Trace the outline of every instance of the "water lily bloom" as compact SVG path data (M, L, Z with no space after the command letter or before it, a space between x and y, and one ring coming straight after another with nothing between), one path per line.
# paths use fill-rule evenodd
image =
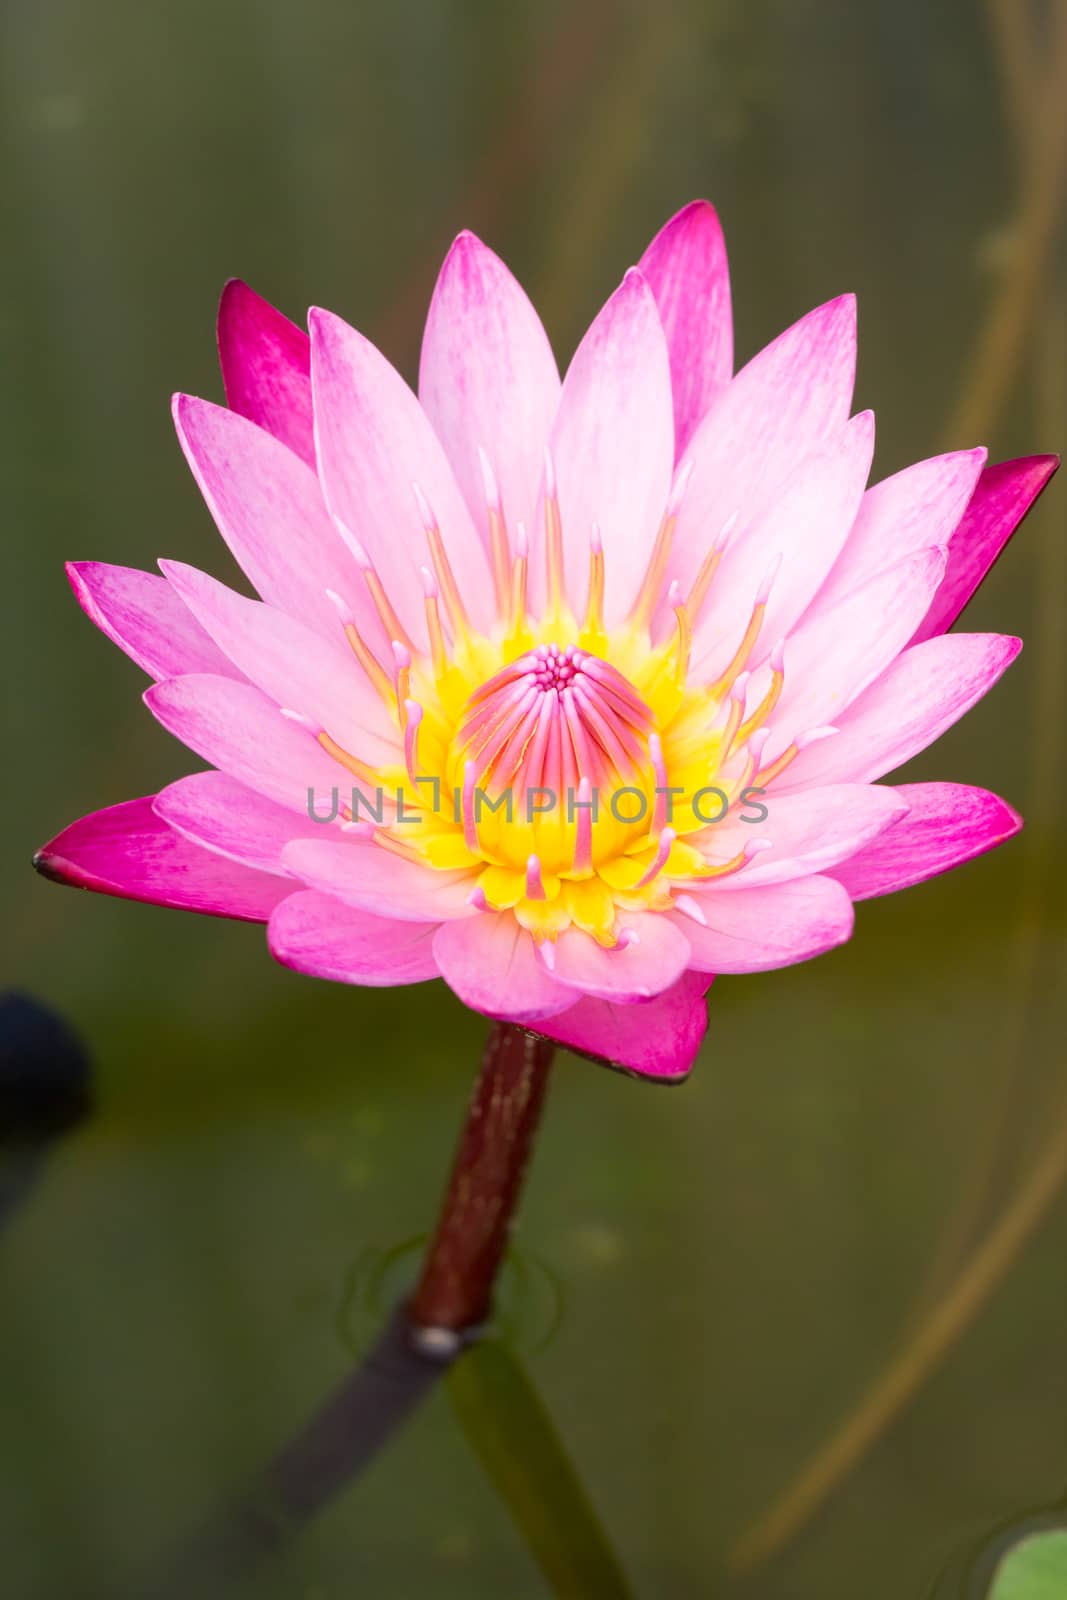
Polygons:
M258 598L249 598L179 561L161 561L162 577L87 561L68 568L84 611L151 676L148 709L210 768L73 824L37 857L47 875L110 894L266 923L271 954L297 971L355 984L401 985L442 977L466 1005L643 1074L671 1080L687 1073L704 1031L711 976L773 969L824 953L851 936L854 901L908 886L989 849L1018 830L1019 816L993 793L948 782L887 786L878 781L933 741L983 695L1019 652L1017 638L947 632L1055 467L1038 456L987 468L981 448L940 455L867 487L875 438L872 413L851 414L856 344L854 299L843 295L801 318L734 374L727 258L714 209L697 201L667 223L594 320L562 379L533 305L496 254L465 232L442 266L424 330L417 397L373 344L329 311L311 310L306 334L239 282L224 291L218 337L228 407L179 395L173 408L181 446L219 530Z

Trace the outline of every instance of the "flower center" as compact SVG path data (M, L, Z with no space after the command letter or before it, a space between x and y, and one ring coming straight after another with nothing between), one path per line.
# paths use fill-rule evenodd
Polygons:
M648 739L653 727L652 711L616 667L574 644L543 643L515 659L480 688L469 701L456 736L462 762L473 761L476 783L497 797L514 787L522 800L536 789L552 797L556 807L572 806L583 778L599 789L613 782L632 781L648 762Z
M712 826L739 805L750 785L762 791L822 728L798 736L768 764L762 755L784 678L781 644L756 658L774 569L761 585L734 656L711 682L692 682L691 639L728 539L730 523L713 543L688 596L668 580L672 535L685 475L677 482L629 616L609 628L604 621L604 555L598 531L592 530L585 616L577 620L564 593L561 524L550 460L545 465L546 606L540 618L531 615L528 600L528 539L521 524L509 535L490 468L485 466L491 564L498 601L497 621L486 635L472 629L434 515L417 489L431 564L423 569L428 650L418 650L397 616L366 553L343 524L338 527L355 556L393 647L392 672L369 650L341 596L334 596L348 642L397 725L403 749L403 766L373 769L295 711L325 750L367 790L396 798L370 822L345 809L346 822L388 850L431 869L468 874L471 904L483 911L510 913L543 944L573 925L609 948L620 942L619 912L676 909L699 914L687 889L742 869L763 840L754 840L728 860ZM675 615L674 632L654 643L654 617L664 599Z

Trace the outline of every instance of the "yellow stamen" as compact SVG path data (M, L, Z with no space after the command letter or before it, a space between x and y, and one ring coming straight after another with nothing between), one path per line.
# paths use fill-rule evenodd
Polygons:
M315 737L325 751L355 776L375 787L379 784L379 775L368 765L352 755L335 741L325 730L318 732Z
M346 640L377 693L388 705L392 705L394 697L393 687L386 673L363 639L354 623L348 622L344 627Z
M670 599L675 613L677 632L674 646L676 659L675 672L678 687L684 687L687 679L692 641L691 621L686 604L681 599L677 583L672 583L670 593Z
M759 770L755 777L755 784L761 787L766 787L770 782L781 774L795 758L799 752L799 745L794 740L778 758L767 767Z
M546 545L546 564L550 619L555 622L561 621L563 611L563 550L561 521L558 501L554 493L546 494L545 505Z
M510 559L506 526L500 510L490 506L489 515L490 547L494 585L498 613L502 615L506 613L509 598L510 576Z
M661 522L652 554L640 590L632 608L628 620L634 629L646 629L662 590L677 520L676 514L670 512Z
M754 608L741 642L727 667L718 679L708 687L708 694L719 699L728 692L736 678L743 669L758 638L766 608L765 602L757 602Z
M384 828L379 828L374 833L373 842L402 859L424 865L424 858L417 848L409 845Z
M455 633L467 634L470 630L470 624L447 554L439 528L435 526L426 530L434 571Z
M510 558L508 537L500 493L491 462L484 448L480 446L478 451L482 474L484 492L489 522L490 548L491 561L498 614L503 617L507 612L510 590Z
M400 620L391 603L377 574L372 567L366 566L363 570L364 580L389 638L398 640L411 649L415 648L409 635Z
M780 697L784 683L784 672L781 667L772 665L772 676L770 685L762 700L752 714L737 731L736 736L738 744L746 742L753 732L764 723L775 707Z
M603 631L603 608L605 581L605 566L600 531L598 525L594 523L590 544L590 559L587 610L584 625L584 631L600 633Z
M527 608L528 553L528 545L523 524L519 523L517 531L517 550L512 570L511 583L511 598L509 631L512 636L520 634L525 627Z

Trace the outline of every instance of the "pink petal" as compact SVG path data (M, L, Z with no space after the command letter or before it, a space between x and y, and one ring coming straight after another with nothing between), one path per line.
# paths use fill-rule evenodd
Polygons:
M944 579L912 642L917 642L947 630L954 623L1059 465L1059 456L1036 456L1000 463L985 469L960 523L949 543L949 558Z
M419 378L419 399L444 448L475 524L488 544L488 510L479 447L486 452L500 491L505 519L512 533L519 521L532 528L546 442L559 401L560 381L550 344L533 305L502 261L470 232L460 233L445 260L432 298L423 339Z
M315 464L310 375L310 349L308 335L240 280L227 282L221 298L218 319L218 347L228 406L280 440L312 468Z
M746 526L743 519L715 575L702 622L694 631L693 652L694 672L712 678L726 667L742 639L760 586L781 556L771 587L760 636L749 662L756 666L796 624L818 592L848 537L863 498L874 450L874 415L865 411L847 422L825 448L814 452L802 462L764 512Z
M674 407L676 456L680 456L718 388L730 381L733 359L733 334L729 274L725 242L716 211L706 200L693 201L669 219L647 248L638 265L655 297L669 348Z
M947 546L978 480L987 453L981 448L921 461L871 487L865 494L853 529L819 596L819 607L831 605L893 563L914 552L936 545Z
M278 705L295 710L323 728L350 753L372 765L403 763L395 724L344 640L340 624L332 640L275 608L239 595L208 575L182 563L160 561L161 568L178 595L228 658Z
M627 1004L646 1001L666 990L678 980L688 965L689 948L685 935L663 915L653 913L634 915L623 919L626 933L638 940L621 949L605 950L587 935L573 928L562 933L556 942L552 970L559 981L592 997Z
M854 915L848 894L832 877L812 876L776 885L735 892L705 894L700 901L707 927L686 917L683 928L692 950L691 965L696 970L718 973L737 973L761 971L787 966L812 958L849 939Z
M587 590L590 531L595 521L601 529L605 559L605 617L609 625L620 620L637 594L668 499L674 456L673 415L668 350L653 294L638 270L631 269L586 333L567 371L551 441L563 530L567 593L576 612L583 608ZM531 591L536 597L544 594L544 516L540 510L531 537Z
M780 486L812 451L837 434L849 417L855 372L856 330L854 296L846 295L812 311L761 351L714 397L691 439L682 461L693 469L679 510L670 569L685 590L693 582L711 543L736 513L748 520L772 501Z
M936 549L908 557L825 611L813 609L788 640L785 649L785 685L774 718L774 732L766 751L769 760L797 734L834 721L902 650L924 612L944 570L944 551ZM750 703L757 704L763 691L766 668L761 670L750 684Z
M220 533L261 599L332 638L337 636L341 624L326 591L334 590L348 602L367 642L386 653L390 646L366 593L362 576L328 515L316 475L279 441L233 411L181 394L174 399L175 422L182 447Z
M316 891L291 892L270 918L267 935L270 952L278 962L302 973L335 981L375 987L399 986L426 981L439 976L433 954L433 926L390 921L344 905L330 896Z
M706 1031L707 1009L704 997L712 980L706 974L689 972L651 1001L629 1007L587 997L555 1017L537 1023L536 1031L582 1054L614 1067L665 1083L680 1083L689 1072Z
M34 858L34 864L43 875L55 881L109 895L243 920L265 922L278 902L292 891L291 881L237 865L198 847L170 828L154 811L152 796L112 806L79 819L49 842Z
M442 976L464 1004L477 1011L519 1022L534 1022L563 1010L572 1002L572 991L552 979L535 952L533 938L508 914L486 912L469 919L444 923L434 936L434 955Z
M468 901L475 878L472 873L439 871L402 858L375 843L353 839L341 840L321 838L296 840L283 851L283 867L311 887L336 896L348 904L393 920L421 922L439 922L478 915Z
M211 770L185 776L156 795L153 809L169 826L194 843L245 865L284 876L281 858L283 848L296 838L321 838L328 824L296 816L293 811L271 802L224 773Z
M1021 639L993 634L953 634L937 636L905 650L838 719L838 734L803 749L778 782L786 789L843 781L869 783L891 772L936 740L991 688L1022 649Z
M486 626L494 613L491 578L486 553L442 447L415 396L383 355L365 338L334 315L315 309L309 314L316 435L320 476L329 507L368 554L405 626L418 643L425 641L424 594L419 568L429 564L429 548L412 484L417 483L435 515L467 609L476 626Z
M697 891L702 906L722 893L744 893L754 887L778 883L820 872L851 856L885 831L898 825L908 808L899 791L862 784L840 784L781 794L774 787L761 798L768 814L765 820L750 823L730 818L686 838L688 843L697 843L713 861L729 861L752 840L767 840L771 845L736 874Z
M1022 819L1002 798L981 789L952 783L927 783L900 786L896 791L910 806L909 815L896 827L839 866L832 873L855 901L893 892L936 875L984 853L1014 835L1022 826Z
M212 672L240 678L239 670L224 656L163 579L157 575L123 567L94 562L69 562L65 568L74 593L85 614L154 680L194 672Z
M308 789L313 790L317 809L326 810L332 788L338 788L341 801L346 802L357 780L328 756L309 731L283 717L275 704L255 686L205 674L172 679L153 686L144 695L146 705L165 728L208 763L268 799L308 820Z

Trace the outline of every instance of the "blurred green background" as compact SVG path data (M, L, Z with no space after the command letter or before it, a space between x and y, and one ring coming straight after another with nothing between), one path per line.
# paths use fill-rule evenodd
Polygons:
M165 554L226 574L223 551L173 439L167 398L177 388L220 400L212 327L222 281L239 274L296 318L319 302L366 330L413 377L424 309L447 242L470 225L504 255L539 304L561 358L666 215L697 194L718 205L730 245L740 361L809 307L849 287L860 295L859 404L879 411L878 477L941 449L987 442L992 457L1062 448L1067 432L1067 267L1060 213L1067 99L1064 9L963 0L659 0L659 4L292 0L11 0L0 19L6 240L2 256L4 596L6 979L66 1014L95 1055L97 1112L57 1149L0 1238L0 1551L11 1600L108 1595L254 1469L343 1375L375 1326L372 1263L430 1227L485 1029L440 987L365 992L299 978L269 961L260 930L58 890L29 871L31 851L79 814L162 786L192 764L141 706L142 676L81 617L61 570L66 557L148 566ZM967 627L1023 634L1028 646L1004 683L907 774L993 787L1027 815L1027 832L996 854L901 896L861 907L853 944L805 968L716 984L707 1045L684 1089L652 1090L561 1054L517 1244L529 1286L505 1291L519 1349L640 1596L820 1600L920 1598L989 1529L1058 1499L1067 1487L1067 1209L1055 1160L1045 1196L927 1378L781 1551L739 1572L730 1553L908 1341L1015 1199L1064 1123L1064 490L1056 481L968 613ZM281 1597L542 1596L544 1580L439 1393L363 1482L335 1503L254 1590Z

